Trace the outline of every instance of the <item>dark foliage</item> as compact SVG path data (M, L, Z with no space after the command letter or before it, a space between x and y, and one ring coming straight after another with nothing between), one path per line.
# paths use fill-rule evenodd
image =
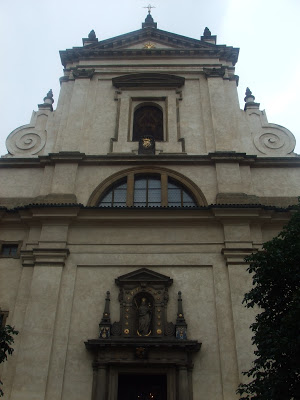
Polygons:
M11 344L15 342L14 341L13 335L17 335L19 333L14 328L9 325L4 326L0 327L0 363L5 362L3 361L7 360L7 356L12 354L14 350L11 346ZM0 398L4 394L1 388L0 389ZM2 385L2 383L0 380L0 385Z
M261 312L257 315L255 321L251 326L253 333L252 342L257 349L254 353L256 357L251 369L243 374L250 378L249 384L240 384L237 393L241 396L240 399L273 400L300 400L300 278L300 203L294 215L278 236L263 245L263 250L248 257L246 261L251 262L248 270L253 276L253 288L245 295L244 302L249 309L258 306Z

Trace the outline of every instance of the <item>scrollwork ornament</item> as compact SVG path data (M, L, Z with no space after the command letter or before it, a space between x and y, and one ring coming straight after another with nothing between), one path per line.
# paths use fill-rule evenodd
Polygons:
M168 336L174 336L175 334L175 325L171 322L167 322L165 326L165 335Z
M296 143L293 134L285 128L274 124L270 124L261 131L254 134L253 139L255 147L262 153L266 155L275 156L285 156L290 154L294 149Z
M47 135L46 131L38 131L33 128L28 128L22 129L18 128L11 133L8 137L6 141L6 146L8 150L11 155L15 155L26 156L35 155L41 151L44 147L46 143Z
M111 331L111 335L116 336L121 336L122 330L121 323L119 322L115 322L112 324Z

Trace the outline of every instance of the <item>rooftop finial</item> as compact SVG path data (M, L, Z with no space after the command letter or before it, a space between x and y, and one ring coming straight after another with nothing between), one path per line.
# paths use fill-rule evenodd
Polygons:
M153 6L150 5L152 4L150 4L147 6L142 8L147 8L148 10L148 14L151 14L151 9L153 8L157 8Z
M211 36L211 32L208 27L205 27L203 35L204 36L206 37Z
M82 39L83 43L84 46L92 44L96 44L98 41L98 37L97 39L96 34L93 28L88 35L88 37Z
M247 103L253 103L255 99L255 96L253 95L251 90L247 87L246 89L244 101Z
M250 109L248 108L255 109L253 108L259 109L259 103L255 103L255 96L253 95L251 90L247 87L246 89L245 96L244 100L246 104L245 105L244 110Z
M213 44L217 44L216 43L217 38L216 35L212 35L210 29L207 27L205 27L203 34L203 36L201 36L201 40L207 43Z
M157 28L157 23L155 23L151 14L151 9L156 7L152 6L151 5L150 3L147 7L142 7L148 9L148 13L144 23L142 23L142 28Z
M38 104L38 105L39 110L46 109L50 109L48 110L53 111L53 107L52 105L54 102L52 89L50 89L47 94L44 98L44 103L42 104Z
M47 94L45 98L44 97L44 102L48 99L52 101L52 103L54 102L53 97L53 93L52 89L50 89Z
M251 96L255 99L254 95L253 97L252 94L252 92L247 86L245 94L246 95L245 100L246 102L246 98Z
M88 33L88 38L91 40L95 40L96 39L96 35L94 30L91 30L89 34Z

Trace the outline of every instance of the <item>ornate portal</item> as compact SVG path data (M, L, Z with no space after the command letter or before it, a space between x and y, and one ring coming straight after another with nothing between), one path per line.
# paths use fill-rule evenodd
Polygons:
M86 348L94 354L93 370L94 368L93 400L123 400L124 396L120 392L120 387L124 387L135 379L148 381L151 388L151 376L158 376L157 382L168 382L168 400L184 399L188 400L192 399L192 381L191 377L193 364L192 355L200 349L201 343L187 339L187 325L184 317L181 292L178 292L177 305L177 318L175 323L167 321L167 307L169 300L168 288L172 285L173 281L171 278L148 269L144 268L116 278L115 283L119 288L120 320L112 323L110 319L110 293L107 292L104 309L103 316L99 325L99 338L85 341ZM161 386L161 393L166 392L166 386ZM124 391L130 392L130 386Z

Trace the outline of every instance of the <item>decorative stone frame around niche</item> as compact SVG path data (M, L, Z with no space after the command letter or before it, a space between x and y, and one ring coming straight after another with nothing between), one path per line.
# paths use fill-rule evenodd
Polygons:
M138 153L138 147L137 142L132 140L134 111L143 103L147 103L159 106L163 110L164 140L158 142L160 146L156 146L156 153L164 152L177 153L185 153L183 141L180 134L180 110L179 103L182 98L182 91L181 89L185 82L185 78L178 76L166 74L152 73L143 73L141 74L130 74L112 78L112 85L119 90L115 90L115 99L118 103L116 113L117 115L116 120L115 133L111 140L110 153L121 152L129 152Z
M113 183L127 177L127 206L129 207L133 206L134 178L135 175L144 174L153 174L161 176L162 203L162 207L166 207L168 205L167 196L167 190L168 176L179 183L193 195L198 206L207 206L208 204L204 195L197 185L191 180L180 173L166 168L152 167L139 167L137 168L130 168L116 173L107 178L96 187L90 197L87 203L87 206L97 206L102 195Z

